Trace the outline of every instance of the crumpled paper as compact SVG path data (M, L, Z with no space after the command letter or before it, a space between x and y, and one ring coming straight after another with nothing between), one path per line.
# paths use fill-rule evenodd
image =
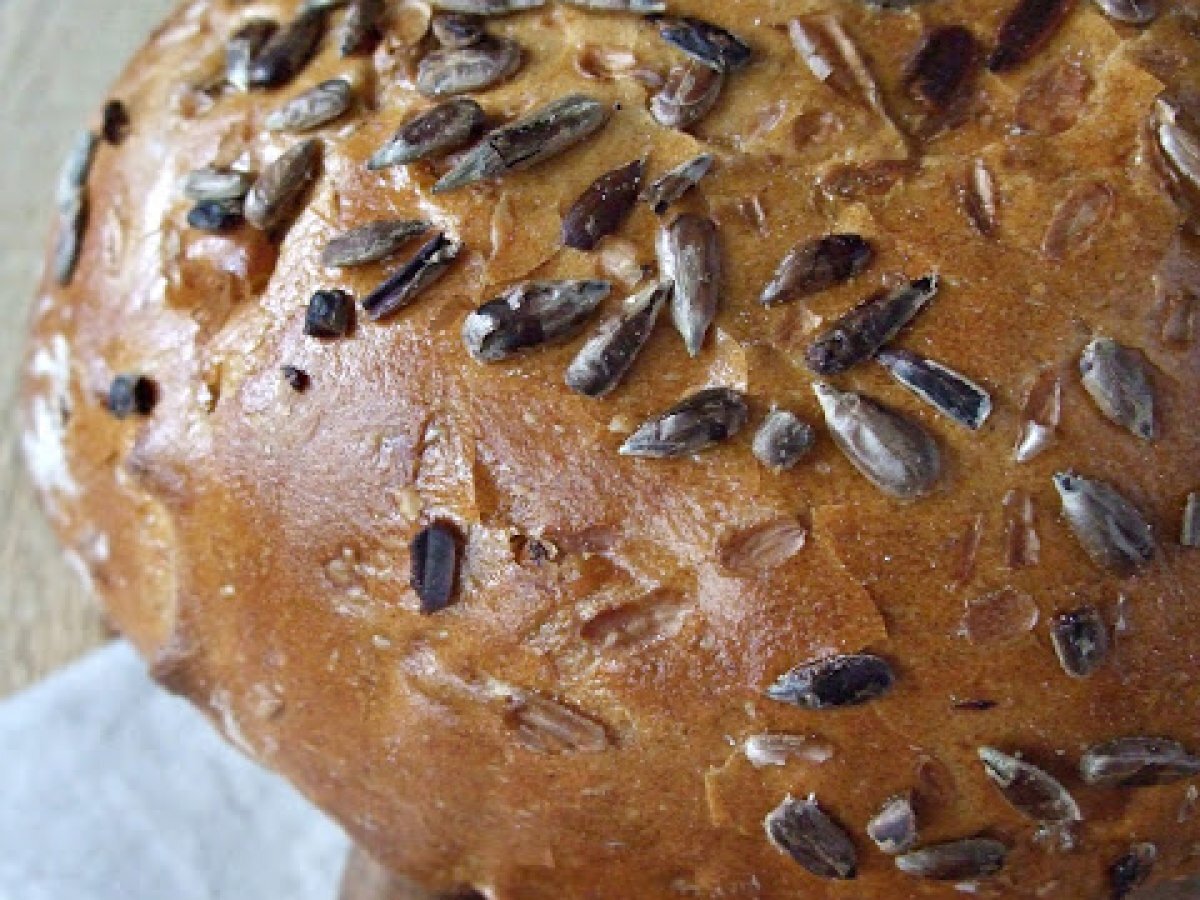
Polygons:
M31 689L0 704L0 900L334 900L348 844L343 832L277 776L263 770L225 743L193 708L152 684L131 646L118 641Z

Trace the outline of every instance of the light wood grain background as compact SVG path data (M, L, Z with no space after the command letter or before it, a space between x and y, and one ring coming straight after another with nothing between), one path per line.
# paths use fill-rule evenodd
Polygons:
M21 355L34 284L40 267L57 169L76 130L94 118L108 87L141 42L174 5L175 0L0 0L0 309L3 325L0 329L0 697L13 692L103 641L106 635L98 609L62 561L24 475L15 410Z

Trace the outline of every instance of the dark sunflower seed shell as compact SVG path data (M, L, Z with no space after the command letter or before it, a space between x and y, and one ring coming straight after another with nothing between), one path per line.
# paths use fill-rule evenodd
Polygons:
M138 374L120 374L111 382L107 397L107 408L116 419L124 419L135 414L145 416L150 415L157 403L158 391L156 383L150 379Z
M581 348L566 372L565 381L570 389L585 396L601 397L609 393L621 382L649 338L662 307L671 294L671 283L661 283L647 288L633 298L622 312L603 323Z
M1074 472L1063 472L1054 477L1065 515L1083 549L1096 564L1126 578L1150 562L1155 557L1156 547L1151 528L1138 509L1107 483L1085 478Z
M856 234L832 234L797 245L782 260L771 281L764 289L759 302L768 306L812 295L854 278L868 267L874 258L874 249L869 241Z
M486 32L482 19L476 16L459 13L437 13L432 18L431 29L435 38L441 46L450 49L461 49L475 45L485 38Z
M100 134L106 142L114 146L120 144L128 135L132 124L127 106L120 99L111 99L103 106Z
M889 799L875 816L868 822L867 829L868 835L883 852L892 856L907 852L915 845L917 838L917 825L915 812L909 798L905 796L897 796Z
M608 121L609 111L605 105L585 95L568 95L541 108L522 120L489 133L479 144L465 155L455 168L434 185L433 192L438 193L456 189L484 179L495 178L539 164L566 151L600 129Z
M306 140L292 147L264 169L245 198L244 216L253 227L266 231L274 231L295 213L307 190L318 174L321 157L322 146L317 140Z
M307 336L321 338L338 338L347 335L353 327L354 321L353 298L345 291L334 289L330 290L318 290L312 295L306 308L304 327L304 332Z
M907 874L926 879L944 881L965 881L992 876L1004 868L1009 848L998 841L982 838L973 838L928 846L897 857L895 861L898 869Z
M380 261L392 255L412 237L425 233L430 228L429 223L421 220L381 220L350 230L331 239L323 250L321 259L322 265L332 268L359 266Z
M611 290L611 284L603 281L576 280L572 281L535 281L516 285L467 316L463 329L464 344L473 358L484 363L498 362L518 354L577 333Z
M1110 787L1141 787L1167 784L1200 775L1200 757L1190 754L1179 742L1169 739L1137 736L1120 738L1091 747L1083 754L1080 764L1080 776L1086 784Z
M937 293L939 285L937 276L928 276L903 285L889 292L880 292L870 297L838 319L815 339L805 353L806 363L813 372L820 375L839 374L871 358L917 315Z
M999 789L1007 802L1016 810L1034 821L1052 823L1075 822L1083 818L1076 802L1062 784L1040 768L990 747L984 746L977 751L986 773Z
M929 494L940 477L942 468L940 452L936 443L922 426L877 402L859 394L841 391L819 382L814 388L835 442L853 465L879 489L899 499L910 500Z
M1073 0L1018 0L999 28L995 41L995 46L987 65L993 72L1000 73L1015 69L1027 61L1046 44L1063 23L1074 5Z
M857 853L853 843L843 829L821 810L814 797L799 801L789 796L765 818L764 825L768 837L772 844L810 872L821 878L847 880L855 878L857 871Z
M954 370L905 350L895 349L883 349L875 357L901 384L946 416L972 430L978 430L986 421L992 410L992 400L987 391L977 384Z
M544 6L546 0L435 0L432 4L435 9L451 12L483 16L503 15L529 9L538 8Z
M243 91L247 90L251 83L251 65L269 39L274 35L278 27L276 21L260 18L252 18L244 23L229 39L226 45L226 79L230 84Z
M1129 851L1119 858L1110 866L1108 872L1112 900L1124 900L1136 888L1147 881L1151 875L1158 856L1157 847L1151 843L1140 843L1132 846Z
M655 120L664 127L682 130L696 123L708 113L719 99L725 78L724 72L688 59L685 63L672 67L662 88L652 97L650 111Z
M343 57L369 54L373 49L382 35L383 22L386 11L384 0L352 0L347 11L340 33L340 52Z
M1051 640L1062 668L1071 678L1086 678L1093 674L1106 660L1110 646L1107 629L1098 609L1093 606L1087 606L1055 617L1051 624Z
M658 253L661 278L674 283L672 314L675 325L682 337L689 355L697 356L717 312L721 285L721 261L716 224L708 218L686 213L679 216L668 226L659 232Z
M715 158L709 154L702 154L687 161L672 169L648 186L642 196L643 200L649 204L656 214L663 215L669 207L695 186L706 176L711 169Z
M960 26L938 28L927 36L910 65L907 80L909 90L916 98L934 108L943 108L956 98L970 82L981 56L981 47L970 30Z
M522 64L522 51L517 43L505 38L489 37L478 43L459 49L440 49L427 54L419 63L416 81L417 88L424 96L441 97L485 90L510 78Z
M659 32L663 39L697 62L721 71L734 71L745 67L751 60L752 50L746 42L725 29L699 18L685 17L659 20Z
M1148 24L1158 16L1158 0L1096 0L1096 3L1106 15L1115 20L1126 24L1139 25Z
M53 270L56 282L62 285L68 284L73 276L82 244L86 224L88 209L86 187L98 141L97 136L90 132L82 132L76 140L63 165L56 188L57 227L53 259Z
M562 225L562 239L564 246L587 252L593 251L602 238L615 232L637 201L645 168L645 160L635 160L627 165L607 173L591 184L566 212Z
M421 531L412 542L410 553L411 565L410 584L420 599L422 615L432 615L449 607L453 601L458 576L459 558L459 539L456 529L447 523L435 522Z
M1174 178L1180 180L1193 190L1200 189L1200 139L1180 122L1179 110L1171 103L1161 97L1156 101L1152 121L1158 146Z
M881 697L891 690L895 679L891 666L881 657L869 654L833 655L814 662L797 666L782 675L765 692L770 699L806 709L820 710L860 705Z
M280 132L303 132L317 129L343 115L352 106L353 92L350 83L339 78L325 81L289 101L266 117L264 124L268 130Z
M213 232L224 232L238 227L243 222L243 201L239 198L220 200L206 200L198 202L188 213L187 220L189 226L198 230Z
M481 130L485 121L485 113L477 102L469 98L454 98L425 111L403 124L389 141L368 160L367 169L377 170L392 166L408 164L425 158L444 155L466 146Z
M324 33L327 19L325 11L315 10L301 14L288 25L274 32L251 61L248 71L248 85L252 87L272 88L281 86L291 81L310 61Z
M1200 492L1193 492L1188 495L1185 505L1180 534L1180 544L1185 547L1192 548L1200 548Z
M1143 440L1152 441L1156 437L1154 391L1150 368L1143 355L1108 338L1097 338L1087 345L1081 354L1079 365L1083 386L1105 416Z
M208 167L190 172L184 180L183 191L186 197L195 201L231 200L244 198L257 179L254 173L224 168Z
M462 250L462 244L438 232L425 243L409 261L362 300L363 309L371 319L378 321L409 305L426 289L442 277Z
M645 15L660 14L666 11L666 0L566 0L567 4L587 9L599 11L627 12Z
M755 457L766 466L778 471L790 469L811 452L815 444L816 436L814 428L789 411L776 409L769 414L755 435L752 446Z
M744 427L748 418L748 409L744 395L730 388L709 388L692 395L640 426L622 445L619 452L626 456L658 459L691 456L733 437Z

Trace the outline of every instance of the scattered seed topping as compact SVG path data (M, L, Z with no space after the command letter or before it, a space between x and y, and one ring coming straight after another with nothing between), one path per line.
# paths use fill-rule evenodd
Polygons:
M795 48L815 78L843 96L881 114L886 118L886 112L876 80L868 68L855 43L835 16L823 15L791 19L788 24L789 35Z
M349 109L353 100L353 91L348 81L337 78L325 81L294 98L268 115L263 123L268 130L280 132L302 132L314 130L338 118Z
M894 681L893 671L885 659L869 654L837 655L796 666L779 677L766 691L768 698L806 709L819 710L861 705L889 693Z
M131 126L131 120L126 106L120 99L112 99L105 104L102 113L101 135L106 142L112 145L120 144L128 134Z
M762 768L768 766L785 766L791 759L814 764L821 764L832 758L835 749L830 744L817 738L798 735L777 733L769 733L750 736L745 740L743 750L748 761L756 768Z
M245 199L244 217L253 226L264 231L272 231L281 226L297 211L307 189L317 175L322 154L322 145L316 140L307 140L292 147L264 169Z
M789 796L765 818L764 825L768 837L773 845L815 875L821 878L847 880L855 878L857 870L857 852L847 833L821 810L813 795L802 802Z
M238 228L243 223L243 201L237 198L221 200L204 200L197 203L188 213L187 220L189 226L198 230L213 232L222 232Z
M981 699L969 699L957 700L952 703L952 708L957 711L982 712L991 711L999 706L998 702L993 700L980 698Z
M969 82L981 57L980 45L970 30L960 26L941 27L928 34L912 61L907 74L908 89L916 98L934 108L943 108L958 96Z
M1200 548L1200 492L1193 492L1188 495L1185 507L1181 529L1180 542L1182 546L1190 548Z
M709 154L702 154L691 159L672 169L648 186L642 196L643 200L649 204L656 214L663 215L669 207L695 186L711 169L715 158Z
M894 855L905 853L915 845L918 836L916 816L909 797L903 795L890 798L868 823L867 830L868 835L885 854Z
M486 179L498 177L533 166L564 152L600 129L608 120L609 111L602 103L584 95L572 94L553 102L515 123L491 132L433 187L434 193L449 191Z
M722 72L738 70L749 64L753 52L746 42L724 29L704 20L692 17L660 19L658 25L660 34L664 40L698 62Z
M938 291L939 281L935 274L902 285L890 291L876 293L842 316L812 342L805 355L807 365L816 374L828 376L841 373L871 358L923 309Z
M185 196L194 201L223 200L243 199L256 181L254 173L225 168L207 167L189 173L184 181L183 190Z
M978 430L986 421L992 410L991 397L985 389L959 373L941 364L903 349L883 349L877 355L878 361L904 386L948 417L972 430Z
M1055 617L1051 624L1051 639L1056 653L1064 671L1073 678L1086 678L1096 671L1104 662L1109 652L1109 639L1107 629L1099 611L1096 607L1090 605Z
M514 12L541 7L545 4L545 0L433 0L432 5L435 9L472 15L487 16L503 15Z
M344 336L351 330L353 319L353 299L349 294L340 290L318 290L311 297L306 311L304 331L307 336L322 338L336 338Z
M532 281L514 286L469 315L463 326L463 340L470 355L481 363L498 362L550 342L569 337L578 332L612 289L610 282L586 280Z
M933 880L948 881L960 881L988 877L997 873L1004 867L1009 849L999 841L983 838L973 838L932 845L897 857L895 861L897 868L909 875Z
M708 330L716 315L721 289L721 258L716 225L711 219L688 213L680 215L668 226L660 230L657 244L660 272L663 279L674 283L672 302L672 317L690 355L694 357L699 354Z
M765 419L755 435L752 446L755 457L764 465L777 471L789 470L812 451L816 441L816 434L813 427L788 410L774 409Z
M362 300L363 309L371 319L378 321L409 305L426 289L442 277L462 250L462 243L448 238L441 232L437 232L424 244L410 260Z
M108 392L107 405L110 412L118 419L124 419L134 414L146 416L151 414L158 401L158 390L155 382L141 375L133 374L121 374L114 379Z
M1150 368L1143 354L1107 338L1097 338L1087 345L1080 357L1079 366L1083 385L1103 414L1141 439L1150 441L1155 439L1154 392Z
M460 149L472 141L485 124L485 113L476 101L469 98L454 98L438 105L416 116L401 126L390 140L381 147L368 161L367 168L373 170L411 163L421 159L442 155Z
M270 88L279 87L291 81L307 64L313 55L325 31L326 15L323 10L313 10L301 14L288 25L273 32L249 63L247 83L250 87Z
M653 329L661 309L671 294L672 286L669 282L651 285L630 299L621 313L605 321L581 348L567 370L565 380L568 387L577 393L591 397L603 397L618 386L643 348Z
M711 110L720 96L725 80L724 72L692 60L672 67L662 88L652 97L650 108L652 116L663 127L683 130L699 121Z
M384 0L351 0L342 26L340 38L340 52L343 57L370 54L382 36L383 21L386 13Z
M1194 134L1181 124L1179 111L1173 104L1160 97L1156 102L1153 118L1153 123L1158 145L1175 178L1180 179L1193 188L1200 188L1200 142Z
M969 168L960 191L960 201L964 214L975 229L983 236L990 237L994 235L998 222L998 205L994 178L982 159L976 159Z
M458 13L438 13L433 16L431 24L432 33L441 46L451 49L462 49L477 44L486 37L485 27L482 19L476 16Z
M321 258L322 265L332 268L359 266L380 261L394 254L411 238L429 231L430 224L422 220L378 220L343 233L331 239L323 250Z
M664 588L655 590L637 600L599 612L580 627L579 634L586 641L604 649L626 649L675 637L680 633L690 612L681 595L673 590Z
M666 9L666 0L565 0L571 5L598 11L613 11L628 12L646 15L665 13Z
M638 198L645 167L645 160L639 159L607 173L592 183L572 205L563 217L562 238L564 246L587 252L593 251L601 239L615 232L632 209Z
M916 499L930 492L942 473L941 455L933 438L917 423L867 397L851 392L843 392L823 383L817 383L814 388L835 442L855 467L883 492L902 500Z
M749 413L745 398L741 392L728 388L710 388L691 395L643 424L624 442L619 451L622 455L644 458L675 458L693 455L731 438L745 426Z
M522 64L522 51L517 43L505 38L487 37L480 42L458 49L443 48L429 53L420 61L416 81L417 89L426 96L439 97L485 90L510 78Z
M285 365L281 367L281 373L285 381L292 389L298 393L304 392L308 387L310 383L310 377L306 371L293 365Z
M528 750L541 753L597 753L606 751L612 742L603 724L567 705L533 691L503 686L493 688L493 692L505 698L507 718L519 742Z
M760 296L760 302L766 307L812 295L854 278L870 265L875 255L873 247L869 241L857 234L832 234L797 245L782 260L773 277Z
M1062 381L1057 371L1047 370L1040 373L1031 388L1023 408L1023 423L1014 451L1014 459L1019 463L1027 462L1039 455L1048 447L1061 418Z
M1151 875L1158 856L1157 847L1151 843L1139 843L1133 845L1128 852L1115 861L1108 870L1109 880L1113 900L1123 900L1137 887L1145 882Z
M230 84L243 91L248 90L251 84L251 65L269 39L276 33L278 26L276 22L262 18L250 18L229 38L226 48L226 79Z
M1005 754L998 750L987 746L979 748L978 753L987 774L998 787L1005 798L1016 810L1035 821L1053 823L1080 821L1082 817L1079 807L1073 798L1061 784L1046 772L1016 757Z
M1072 471L1056 474L1054 481L1062 502L1064 513L1082 547L1096 564L1123 577L1128 577L1155 557L1156 548L1151 528L1137 508L1111 486L1103 482L1087 479Z
M432 615L447 608L453 601L458 574L459 536L454 526L444 522L434 522L419 533L411 543L411 571L410 584L420 599L422 615Z
M1089 94L1094 86L1093 78L1080 59L1074 56L1066 56L1042 68L1029 79L1017 98L1013 116L1014 125L1022 132L1050 136L1063 133L1075 126L1079 119Z
M1063 23L1073 6L1072 0L1017 0L1016 5L1001 25L996 37L995 48L988 62L988 66L993 72L1000 73L1015 69L1027 61L1046 44Z
M784 517L769 521L748 529L738 531L722 541L719 551L720 563L727 571L744 576L751 576L779 567L798 554L806 544L808 530L796 518Z
M1111 18L1117 21L1134 25L1144 25L1150 23L1158 14L1158 0L1096 0L1097 5Z
M1111 186L1102 181L1089 181L1075 188L1057 207L1048 226L1042 242L1042 253L1047 259L1056 261L1065 259L1083 252L1093 244L1112 215L1115 204L1115 194Z
M1032 496L1028 492L1021 489L1010 489L1003 499L1003 509L1005 525L1005 563L1008 568L1014 570L1036 566L1040 559L1040 541L1036 528L1035 508Z
M82 245L87 216L86 184L91 167L97 140L96 136L90 132L82 132L67 158L61 171L56 191L57 222L53 260L53 273L58 284L67 285L71 281Z
M1123 737L1089 748L1080 760L1080 775L1087 784L1114 787L1140 787L1166 784L1200 775L1200 758L1191 754L1178 742L1170 739L1145 737Z

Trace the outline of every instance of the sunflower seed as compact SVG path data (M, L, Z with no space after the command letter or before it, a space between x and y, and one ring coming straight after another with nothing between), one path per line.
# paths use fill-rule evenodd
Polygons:
M719 559L723 568L736 574L751 575L779 567L798 554L807 542L807 528L792 516L772 520L748 529L738 531L722 542L719 551Z
M1112 900L1123 900L1137 887L1145 882L1151 876L1158 854L1157 847L1151 843L1139 843L1133 845L1128 852L1115 861L1108 869Z
M1027 462L1039 455L1047 448L1060 422L1061 410L1062 381L1057 371L1047 370L1039 374L1030 390L1023 408L1023 423L1014 451L1014 459L1019 463Z
M643 192L642 199L649 204L656 214L663 215L669 207L695 186L711 169L715 158L709 154L702 154L684 162L666 173L654 182Z
M118 145L127 137L130 129L131 122L127 107L120 99L112 99L107 102L103 108L102 114L101 135L106 142L112 145Z
M1098 609L1090 605L1055 617L1051 624L1051 640L1063 670L1072 678L1085 678L1091 675L1104 663L1109 651L1109 641L1107 629Z
M1040 556L1040 540L1036 531L1035 512L1033 500L1029 493L1020 489L1010 489L1003 499L1003 508L1005 523L1005 563L1009 569L1018 569L1031 567L1038 564Z
M874 257L874 249L869 241L856 234L832 234L797 245L782 260L769 284L765 287L759 301L766 306L797 299L823 291L856 277L870 265Z
M326 13L318 10L301 14L285 27L273 33L250 62L247 82L250 87L272 88L281 86L292 80L307 64L313 55L325 31Z
M410 549L411 568L410 583L420 600L422 615L432 615L445 609L452 603L458 575L459 537L455 527L445 522L435 522L424 529L414 538Z
M433 156L440 156L459 149L469 143L483 127L486 115L477 102L469 98L453 98L419 114L402 125L388 142L381 147L368 161L367 168L373 170L410 163Z
M854 42L834 15L824 15L791 19L788 24L788 33L795 48L814 77L837 93L876 112L887 119L886 111L878 85Z
M769 840L776 848L815 875L821 878L847 880L855 878L857 871L857 852L852 842L844 830L822 811L812 795L802 802L789 796L764 819L764 826Z
M275 21L262 18L251 18L244 23L229 39L226 45L226 81L243 92L251 85L251 68L255 59L271 37L276 33L278 26Z
M300 9L301 13L316 11L331 11L348 6L352 0L305 0Z
M1012 641L1032 632L1038 621L1040 614L1036 601L1029 595L1008 586L971 598L966 603L960 633L974 646L984 646Z
M748 409L744 395L740 392L729 388L710 388L691 395L643 424L624 442L619 451L621 455L655 459L691 456L733 437L744 427L748 418Z
M383 23L386 11L384 0L352 0L347 11L342 25L340 37L340 52L343 57L369 54L381 38Z
M877 355L878 361L905 387L948 417L972 430L978 430L986 421L992 411L992 400L985 389L959 373L941 364L901 349L883 349Z
M441 49L429 53L420 62L416 79L417 89L425 96L438 97L484 90L504 81L513 75L521 65L523 55L519 44L506 38L490 37L476 44L460 49Z
M1043 256L1050 260L1059 261L1083 252L1095 242L1112 215L1115 203L1114 190L1106 182L1090 181L1077 187L1057 206L1045 233L1041 249Z
M189 226L198 230L217 232L227 231L239 226L243 220L243 201L239 198L220 200L206 200L198 202L188 213L187 220Z
M1102 413L1115 423L1124 427L1136 436L1148 441L1154 440L1156 436L1153 383L1149 365L1141 353L1107 338L1097 338L1087 345L1081 354L1079 365L1083 385Z
M121 374L114 379L110 386L106 401L109 412L117 419L124 419L135 414L143 416L149 416L158 402L158 389L155 382L141 375L133 374Z
M897 868L907 874L927 879L949 881L966 881L994 875L1004 867L1008 851L1005 845L995 840L983 838L973 838L932 845L897 857L895 861Z
M719 98L724 84L725 76L722 70L714 69L692 60L672 67L663 86L651 99L650 111L654 119L662 126L682 130L696 123L711 110Z
M868 836L873 840L882 852L891 855L897 855L909 851L915 844L918 836L916 817L909 796L896 796L889 799L868 823L866 828Z
M190 172L184 180L183 191L186 197L195 201L230 200L244 198L257 179L254 173L225 168L207 167Z
M817 383L814 388L835 442L855 467L883 492L900 499L914 499L929 493L941 474L941 457L936 443L923 427L882 404L858 394L840 391L824 383Z
M672 302L672 316L677 329L683 338L688 352L693 357L698 355L709 327L715 317L719 300L721 276L721 263L716 226L711 219L685 213L679 216L668 226L660 230L658 245L659 267L663 278L674 283Z
M1174 177L1183 181L1193 190L1200 189L1200 139L1181 123L1179 110L1165 99L1160 98L1156 101L1152 121L1158 146Z
M601 723L564 704L533 691L495 684L490 687L494 694L504 698L506 705L506 716L518 739L527 750L543 753L597 753L606 751L612 743L607 732Z
M432 4L435 9L444 11L483 16L501 15L519 11L541 7L545 4L545 0L433 0Z
M1200 492L1193 492L1188 495L1185 507L1181 529L1180 544L1185 547L1196 548L1200 547Z
M269 114L264 121L265 127L271 131L302 132L316 129L338 118L350 108L353 98L351 85L344 79L338 78L325 81L289 101Z
M673 286L668 282L650 286L632 298L621 313L605 321L581 348L566 371L565 382L571 390L588 397L601 397L612 391L622 380L650 336L661 309L671 293Z
M1096 0L1097 4L1107 16L1122 23L1137 25L1145 25L1152 21L1158 14L1158 5L1157 0Z
M969 168L960 190L960 200L961 206L968 220L981 235L988 237L994 235L998 222L998 207L994 179L991 173L982 159L976 159Z
M322 338L336 338L346 336L353 326L353 301L350 295L343 290L317 290L310 299L306 311L304 326L304 332L307 336Z
M254 227L264 231L273 231L293 215L303 200L306 191L317 175L322 154L322 146L318 140L306 140L292 147L265 168L245 198L245 218Z
M581 626L579 633L584 640L607 650L626 649L676 637L682 630L690 611L680 594L669 589L658 589L635 601L601 611Z
M664 40L698 62L723 72L744 68L750 61L753 51L745 41L719 26L698 18L685 17L681 18L663 18L658 21L659 32Z
M83 132L78 137L67 157L60 174L56 190L57 223L53 261L53 270L56 281L61 285L67 285L73 276L83 241L88 209L86 186L98 141L97 136L89 132Z
M989 778L997 785L1005 799L1019 812L1035 821L1054 823L1081 821L1082 815L1076 802L1060 782L1038 767L985 745L977 751Z
M906 80L909 91L919 100L935 108L943 108L960 95L972 78L981 57L981 47L971 31L962 26L941 27L927 35L909 67Z
M1076 125L1084 109L1086 100L1094 85L1093 78L1079 59L1071 56L1048 65L1029 79L1017 99L1013 119L1016 126L1021 132L1050 136L1065 132Z
M1054 480L1062 502L1064 513L1083 549L1096 564L1123 577L1128 577L1155 557L1156 548L1151 529L1141 513L1127 499L1106 483L1085 478L1072 471L1056 474Z
M371 319L378 321L409 305L426 289L445 275L450 265L461 252L462 244L458 241L446 238L442 232L436 232L417 252L410 260L362 300L363 309Z
M776 701L811 710L819 710L861 705L889 693L894 683L894 673L885 659L869 654L836 655L794 667L778 678L766 691L766 696Z
M646 15L665 13L666 9L666 0L565 0L568 4L592 10L629 12Z
M817 189L830 199L860 200L867 197L883 197L899 183L920 169L919 163L909 159L882 159L859 164L854 163L832 166L817 178Z
M811 426L787 410L774 409L766 418L754 437L752 448L754 454L764 465L777 471L791 469L814 448L816 438L815 431Z
M329 241L323 251L321 259L322 265L332 268L357 266L377 262L394 254L410 238L424 233L430 228L429 223L421 220L379 220L340 234Z
M627 165L609 172L593 182L571 206L563 217L562 230L562 241L565 246L587 252L593 251L601 239L615 232L637 201L645 166L645 160L635 160Z
M1113 787L1140 787L1166 784L1200 775L1200 758L1189 753L1180 742L1169 739L1137 736L1120 738L1090 747L1080 760L1080 776L1086 784Z
M1002 22L996 36L994 49L988 61L988 66L991 71L999 73L1015 69L1030 59L1053 35L1063 23L1074 4L1071 0L1017 0L1016 5Z
M471 356L481 362L497 362L552 341L572 336L581 328L611 290L611 284L603 281L568 280L564 281L533 281L514 286L469 315L463 326L463 340Z
M476 16L458 13L439 13L433 16L431 24L432 33L441 46L451 49L463 49L479 43L486 37L485 27L482 19Z
M889 292L878 292L842 316L816 338L806 351L806 363L813 372L822 375L837 374L871 358L923 309L938 291L939 281L935 274L904 284Z
M295 366L289 365L285 365L281 367L281 374L286 382L292 389L298 393L304 392L308 387L310 383L310 378L307 372Z
M820 739L798 735L777 733L769 733L750 736L744 742L743 751L748 761L756 768L762 768L768 766L785 766L790 759L815 764L822 764L834 756L834 746Z
M609 113L605 105L585 95L572 94L548 104L520 121L491 132L433 187L435 194L456 189L484 179L500 177L508 173L528 168L560 154L577 144L601 128L607 122Z

